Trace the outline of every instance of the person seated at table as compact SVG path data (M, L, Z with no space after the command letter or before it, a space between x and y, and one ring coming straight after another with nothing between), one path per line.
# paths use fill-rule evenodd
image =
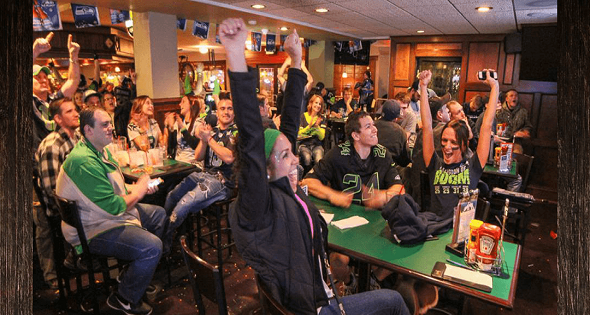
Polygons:
M410 176L411 188L409 192L415 201L422 206L422 211L426 211L429 204L428 200L422 201L420 181L420 173L427 170L427 165L424 164L423 152L423 141L422 130L421 128L417 135L414 147L412 153L412 166L410 170ZM450 120L448 107L439 100L433 98L429 100L428 107L432 117L433 117L431 125L433 131L434 139L440 139L443 128ZM440 141L435 141L435 151L442 153Z
M262 120L262 122L264 129L269 128L278 129L277 125L280 125L280 117L277 116L273 118L270 118L270 107L268 103L268 97L262 94L258 94L257 97L259 108L260 113Z
M416 134L417 118L413 111L409 105L411 100L410 96L404 92L400 92L395 95L394 99L400 103L400 116L398 120L399 125L406 131L408 142L408 148L413 149Z
M410 161L407 150L407 135L403 128L396 122L401 114L401 106L399 102L395 100L387 100L383 105L380 119L375 121L375 126L378 131L379 144L384 146L392 156L393 162L398 166L407 166Z
M38 148L35 155L36 166L39 177L39 185L44 203L47 208L33 207L33 216L35 227L35 240L37 248L37 253L45 281L53 290L58 287L56 270L53 252L53 246L60 246L60 244L53 244L51 229L49 222L50 218L60 217L54 197L57 177L60 168L64 161L79 139L76 131L79 126L79 115L73 101L69 98L61 98L51 102L49 109L50 118L54 120L60 128L43 139ZM62 264L62 260L56 263Z
M328 229L316 206L310 201L297 184L297 167L299 163L294 151L300 117L300 107L306 75L299 69L302 51L299 35L295 31L287 37L284 46L292 61L285 91L285 103L282 110L281 131L270 129L263 131L260 116L256 111L257 104L255 91L258 78L255 69L248 69L245 58L244 43L249 33L242 19L230 19L222 22L219 29L220 37L228 57L230 83L236 106L236 116L240 137L238 148L239 155L237 172L238 188L237 200L230 209L229 218L238 250L247 263L255 270L277 300L290 311L296 314L337 314L341 306L349 315L360 314L410 314L399 293L391 290L378 290L340 298L328 287L327 278L331 278L325 258L325 245Z
M174 159L188 163L195 163L195 150L200 140L195 134L197 128L205 122L199 118L201 109L205 107L203 97L190 95L186 95L181 98L179 105L180 109L180 116L175 112L167 113L165 119L165 132L168 138L168 149L176 147Z
M320 199L328 200L331 204L338 207L347 208L354 202L370 208L378 209L382 207L394 196L405 192L401 179L394 165L391 155L386 148L378 143L378 133L371 116L367 113L363 111L350 115L345 126L346 134L348 141L330 150L322 160L310 171L301 183L308 186L310 194ZM356 292L356 281L348 268L349 258L343 255L332 253L331 257L333 270L337 278L345 283L345 290L350 293ZM375 272L373 280L382 281L389 273L380 270ZM373 287L378 287L378 282L374 281Z
M115 110L117 105L115 96L114 95L111 91L106 90L102 93L101 100L102 108L108 113L111 118L111 123L114 127L115 125ZM116 132L114 129L114 134L116 134Z
M325 128L321 126L322 120L321 115L323 111L323 98L319 95L312 95L309 100L306 112L301 117L301 123L298 134L298 137L302 138L298 148L298 152L301 159L301 162L306 172L311 168L312 164L316 164L324 157L324 151L322 143L325 137Z
M166 143L166 139L162 134L159 126L157 122L153 117L154 111L154 106L150 97L145 95L141 96L138 96L133 102L130 114L130 119L127 127L127 131L130 143L130 148L134 148L138 150L147 151L155 148Z
M353 99L353 93L351 87L345 87L343 91L343 98L338 101L330 107L330 118L343 118L343 114L348 115L354 110L358 107L356 100Z
M501 137L508 138L510 142L514 136L515 143L513 150L514 153L523 153L522 143L521 139L527 139L531 137L531 133L533 128L529 118L529 114L527 109L521 105L519 101L518 92L514 89L510 89L505 94L505 99L500 110L496 111L496 123L499 124L503 123L507 125L502 135L496 135Z
M452 120L444 125L440 138L435 138L433 133L431 113L426 106L420 108L423 127L422 135L423 139L423 158L429 174L431 199L429 211L434 213L443 219L452 217L461 195L477 187L478 182L488 158L492 125L495 113L495 107L488 105L485 112L480 133L480 137L476 152L470 157L465 156L468 150L469 132L468 125L462 120ZM427 70L420 73L420 101L423 106L429 104L427 93L427 88L432 76L431 71ZM490 77L486 68L486 78L485 83L491 87L489 104L496 104L498 97L498 81ZM435 142L440 142L442 149L442 157L435 151Z
M208 124L204 124L197 127L196 134L200 141L195 150L195 157L197 161L204 161L204 169L200 172L193 172L172 190L168 194L165 204L165 209L170 216L167 231L163 240L164 248L164 253L168 253L172 242L175 230L179 227L190 213L196 213L217 201L223 200L231 197L235 186L232 176L232 164L235 158L234 152L237 132L237 128L234 122L234 113L232 101L228 99L221 99L217 106L217 125L213 128Z
M463 105L463 109L466 116L474 123L475 123L480 115L483 114L485 108L484 104L488 103L486 98L485 100L480 94L476 94L471 98L469 102L465 102Z
M110 256L123 260L130 261L128 269L120 277L121 281L117 290L112 292L107 301L109 307L131 314L151 314L153 308L141 299L151 281L161 256L162 244L160 237L164 229L166 215L164 209L157 206L137 203L147 194L153 193L159 188L147 186L150 178L147 174L143 174L134 185L126 185L117 163L106 146L112 142L112 127L109 116L101 107L92 107L80 112L80 131L83 137L66 158L60 170L56 184L56 195L76 202L79 210L81 222L86 233L90 252L94 254ZM78 250L80 243L75 227L62 223L63 237Z

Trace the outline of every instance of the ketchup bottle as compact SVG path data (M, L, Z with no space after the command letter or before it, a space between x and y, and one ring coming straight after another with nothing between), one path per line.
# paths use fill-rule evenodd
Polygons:
M498 243L501 235L501 231L500 227L487 223L483 223L479 229L479 245L477 251L477 261L480 269L487 271L491 270L493 263L497 256Z

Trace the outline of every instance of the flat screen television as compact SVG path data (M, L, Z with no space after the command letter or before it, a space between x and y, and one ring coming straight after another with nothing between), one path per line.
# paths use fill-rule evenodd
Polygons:
M522 45L520 75L520 80L545 81L557 82L557 75L559 64L559 36L556 24L548 26L523 26L522 31Z
M370 47L371 41L342 41L334 43L334 64L355 65L369 65Z

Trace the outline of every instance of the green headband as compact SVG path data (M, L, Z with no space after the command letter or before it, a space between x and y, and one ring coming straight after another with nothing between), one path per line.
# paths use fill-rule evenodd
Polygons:
M267 128L264 132L264 138L265 146L264 144L265 152L265 156L267 160L269 160L268 159L276 141L281 132L275 129Z

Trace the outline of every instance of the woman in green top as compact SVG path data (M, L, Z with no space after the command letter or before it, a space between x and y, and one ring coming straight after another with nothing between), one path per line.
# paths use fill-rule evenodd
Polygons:
M325 128L321 126L322 119L321 115L324 106L323 99L320 95L312 95L309 100L307 110L301 117L301 124L299 129L298 136L301 140L298 149L301 162L307 172L313 166L311 162L316 163L323 159L324 151L322 143L325 137Z

